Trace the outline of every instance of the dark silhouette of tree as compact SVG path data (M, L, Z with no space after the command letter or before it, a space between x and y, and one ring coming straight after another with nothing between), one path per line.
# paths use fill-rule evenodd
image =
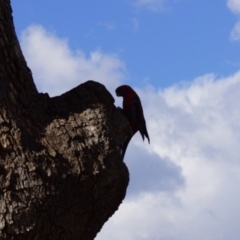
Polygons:
M103 225L118 208L124 198L129 179L128 171L120 156L119 146L130 134L129 125L118 109L114 105L114 99L104 86L94 81L89 81L76 87L63 95L51 98L47 93L39 93L36 88L32 76L21 51L14 29L10 0L0 0L0 239L33 240L45 239L68 240L76 239L93 240Z

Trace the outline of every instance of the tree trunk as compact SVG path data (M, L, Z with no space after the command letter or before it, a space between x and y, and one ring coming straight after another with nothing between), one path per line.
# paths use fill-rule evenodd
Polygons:
M31 74L22 53L14 30L10 0L0 0L0 239L46 239L67 240L78 239L89 240L93 239L107 220L118 208L124 198L129 179L128 171L125 165L121 160L119 146L130 134L130 129L126 119L114 105L114 99L104 86L94 81L89 81L60 96L51 98L48 94L38 93Z

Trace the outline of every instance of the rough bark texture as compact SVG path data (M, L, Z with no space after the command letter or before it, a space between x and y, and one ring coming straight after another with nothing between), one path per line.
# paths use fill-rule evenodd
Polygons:
M14 29L10 4L10 0L0 0L0 239L65 239L69 240L74 239L90 240L94 238L108 218L116 211L124 198L129 179L128 171L120 156L119 146L130 133L129 125L118 109L114 105L114 99L103 85L93 81L89 81L60 96L51 98L46 94L38 93L19 46Z

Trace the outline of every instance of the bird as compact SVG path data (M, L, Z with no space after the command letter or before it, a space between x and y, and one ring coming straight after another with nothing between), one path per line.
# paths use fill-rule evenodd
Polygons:
M125 140L121 147L122 161L124 158L124 156L128 145L131 139L138 130L142 136L143 142L145 137L148 139L149 144L150 144L150 140L147 129L142 106L141 101L138 95L137 94L130 86L126 85L122 85L115 89L115 91L117 96L119 97L123 97L123 103L122 105L124 114L128 120L132 130L132 136L131 136Z

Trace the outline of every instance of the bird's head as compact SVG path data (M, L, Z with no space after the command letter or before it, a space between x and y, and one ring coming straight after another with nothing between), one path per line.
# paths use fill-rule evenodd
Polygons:
M123 97L127 95L126 94L135 92L134 91L130 86L126 85L121 85L123 86L119 86L115 91L117 96L119 97L119 96Z

